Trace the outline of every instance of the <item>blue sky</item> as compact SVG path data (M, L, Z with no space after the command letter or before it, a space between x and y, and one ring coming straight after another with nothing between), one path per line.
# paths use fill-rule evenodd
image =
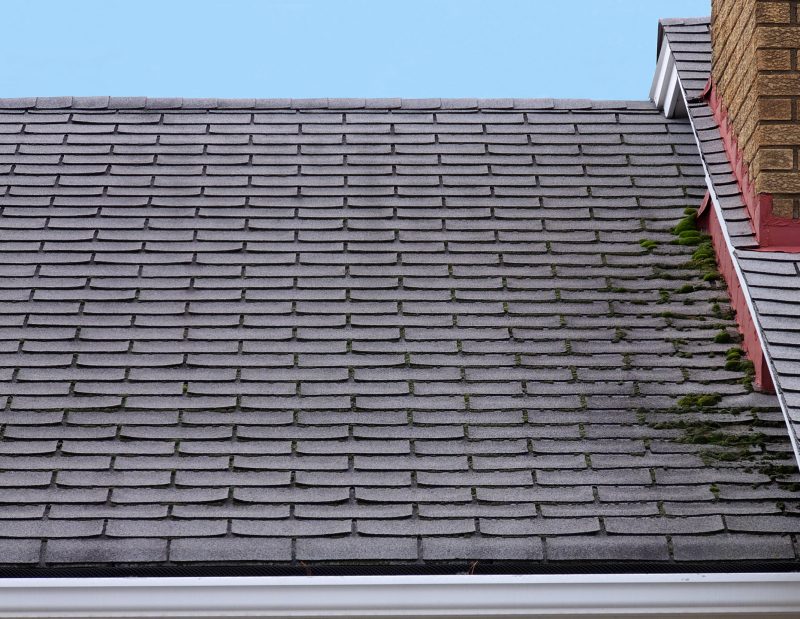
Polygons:
M710 12L709 0L398 0L3 0L3 34L0 41L0 96L123 95L210 97L574 97L618 99L646 99L654 65L658 17L704 16Z

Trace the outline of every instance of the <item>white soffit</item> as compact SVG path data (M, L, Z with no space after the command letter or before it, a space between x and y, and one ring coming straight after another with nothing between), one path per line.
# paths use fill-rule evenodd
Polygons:
M271 617L312 618L327 617L377 617L486 619L493 617L537 618L580 617L668 618L691 617L745 619L800 616L800 573L706 574L626 574L481 576L233 577L64 578L34 578L0 579L0 618L129 618L159 617L236 618Z

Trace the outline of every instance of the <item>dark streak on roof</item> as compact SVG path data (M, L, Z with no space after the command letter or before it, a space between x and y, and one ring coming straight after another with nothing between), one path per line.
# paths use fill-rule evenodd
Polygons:
M704 179L688 122L665 120L649 103L377 102L247 103L181 101L41 100L5 101L0 119L1 276L0 380L5 394L0 462L0 561L15 566L356 563L433 564L466 560L543 562L642 561L672 564L743 559L794 560L800 510L791 451L776 398L746 391L741 374L723 369L726 344L713 342L720 328L735 332L724 291L705 282L689 263L692 248L671 244L670 228L704 195ZM705 407L678 406L680 396L713 392Z

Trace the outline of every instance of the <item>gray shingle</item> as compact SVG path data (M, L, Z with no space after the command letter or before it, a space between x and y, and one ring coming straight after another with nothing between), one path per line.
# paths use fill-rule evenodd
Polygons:
M503 540L489 540L481 538L469 537L465 538L435 538L425 539L422 552L422 558L430 561L445 560L477 560L500 561L504 560L517 561L540 561L543 557L542 541L538 539L530 539L518 538Z
M0 540L0 551L2 558L2 563L26 565L38 563L40 559L41 542L37 540L25 539L4 540Z
M672 541L675 559L679 561L697 561L706 560L712 556L721 560L748 560L763 559L767 560L790 559L794 558L794 552L790 537L786 535L766 535L719 534L711 536L673 536Z
M172 562L194 562L203 563L208 562L208 557L213 556L218 561L227 562L256 561L260 562L287 561L291 560L291 543L290 539L258 538L237 539L227 538L212 539L204 538L181 538L173 541L170 545L169 557Z
M546 540L547 555L550 560L557 561L664 561L670 557L666 537L646 536L624 538L599 537L589 538L553 537Z
M376 538L348 537L350 538L318 539L298 539L296 545L296 556L298 560L313 561L361 561L378 560L382 561L391 560L414 560L418 558L417 541L411 538L400 538L384 537Z
M120 564L153 563L164 562L167 558L167 541L162 539L96 539L78 540L61 539L48 542L44 557L46 562L50 564Z

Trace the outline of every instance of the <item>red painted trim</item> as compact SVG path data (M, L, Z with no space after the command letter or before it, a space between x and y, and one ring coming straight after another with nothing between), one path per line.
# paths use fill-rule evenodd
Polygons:
M775 390L758 334L756 325L748 304L731 256L727 246L720 222L713 207L709 207L710 196L707 192L698 214L698 221L700 225L711 237L711 241L715 251L720 273L727 285L738 328L742 336L742 347L749 359L754 363L755 373L754 385L762 391L774 393Z
M750 220L758 242L760 251L779 251L793 253L800 253L800 220L777 217L773 213L773 199L770 193L757 193L750 177L748 166L740 149L726 108L710 78L703 92L713 113L721 134L725 150L745 203Z

